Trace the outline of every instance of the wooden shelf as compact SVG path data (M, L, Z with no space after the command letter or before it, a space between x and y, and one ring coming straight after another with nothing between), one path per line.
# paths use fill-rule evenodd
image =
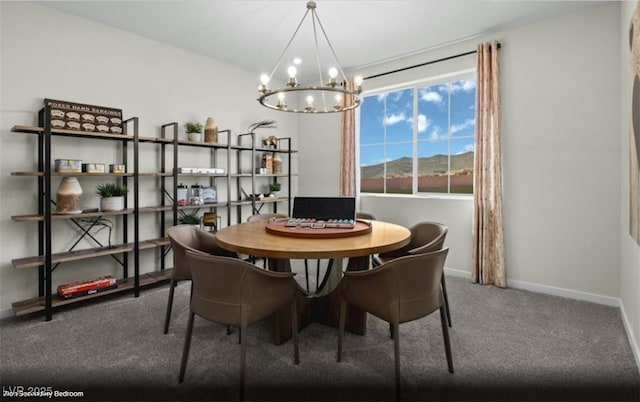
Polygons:
M94 248L68 252L56 253L52 254L52 264L79 260L103 256L130 252L134 250L134 243L128 243L109 247ZM12 264L17 268L37 267L45 264L45 256L34 256L32 257L26 257L12 260Z
M204 177L208 178L223 177L227 177L227 175L225 174L216 174L196 173L178 173L179 178L180 177Z
M69 299L62 299L57 297L57 294L52 296L52 305L54 308L111 294L124 292L133 290L134 286L134 278L118 280L118 288L85 296ZM43 296L13 303L12 306L16 316L20 316L45 310L45 300ZM140 275L140 286L147 286L169 280L171 276L171 268L166 270Z
M131 141L135 137L121 134L99 133L92 133L76 130L52 129L50 134L54 135L85 138ZM43 134L45 130L43 127L36 126L14 125L11 130L13 132L36 134Z
M134 251L134 243L128 243L106 247L93 248L57 253L52 254L52 264L74 261L110 255L126 253ZM12 264L17 268L25 268L43 266L45 260L44 256L32 256L12 260ZM168 238L161 238L142 241L139 244L139 249L142 250L154 248L162 246L166 246L170 244Z
M256 204L261 203L273 203L282 201L286 201L289 199L286 197L266 197L261 200L255 200ZM243 205L251 205L253 201L249 200L242 200L240 201L232 201L231 200L230 205L234 206Z
M62 176L85 177L89 176L102 177L131 177L135 175L132 173L98 173L76 172L51 172L51 176ZM13 176L41 177L44 176L44 172L30 171L23 171L21 172L11 172L12 177Z
M97 211L91 210L91 212L85 212L78 214L53 214L52 212L51 219L54 220L63 220L83 218L124 215L132 214L134 210L129 208L119 211ZM12 220L16 222L39 221L44 221L44 215L35 215L20 215L12 216Z
M269 152L284 153L286 154L290 152L293 153L298 153L298 150L291 149L293 150L289 151L288 149L272 148L255 148L256 153L257 152ZM248 146L241 146L237 145L235 146L231 146L232 151L233 150L240 151L253 151L252 147Z
M197 205L190 205L180 206L179 205L178 210L183 210L202 209L213 208L224 207L228 205L228 203L224 202L222 203L205 204Z

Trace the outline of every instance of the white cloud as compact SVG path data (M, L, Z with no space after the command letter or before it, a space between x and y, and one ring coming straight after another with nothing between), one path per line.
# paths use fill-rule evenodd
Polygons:
M387 93L381 93L376 96L377 101L379 102L383 102L385 99L387 95Z
M403 121L407 120L405 114L403 113L399 113L401 114L393 114L386 116L384 123L388 126L396 124Z
M420 133L425 132L430 125L431 123L424 114L419 114L418 117L418 132ZM413 126L413 118L408 118L406 121L409 126Z
M475 80L462 80L460 81L456 81L451 83L451 93L455 93L459 91L462 91L467 92L472 90L476 88L476 84Z
M424 91L422 92L421 93L421 99L425 101L430 102L437 104L441 104L443 99L441 95L437 92L433 91Z
M418 117L418 132L424 132L429 127L430 123L427 118L426 115L422 114L419 114Z
M402 98L403 92L404 91L398 91L392 94L395 96L393 97L392 102L397 102Z
M452 125L450 129L452 134L458 132L475 125L475 119L467 119L466 121L460 124L456 124Z
M442 138L444 138L444 136L440 134L440 127L438 126L434 126L429 138L432 141L436 141Z

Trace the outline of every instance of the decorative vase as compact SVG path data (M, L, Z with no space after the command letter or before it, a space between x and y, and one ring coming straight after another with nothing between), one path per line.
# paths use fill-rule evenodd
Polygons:
M191 132L193 133L187 133L188 140L194 142L198 142L202 141L202 133L195 133Z
M215 120L215 119L210 117L206 120L204 132L205 132L205 140L203 140L207 143L217 143L218 141L218 129L216 125Z
M120 211L124 209L124 205L125 197L123 196L116 196L112 197L102 197L100 200L100 211Z
M282 173L282 169L283 161L281 156L278 152L273 154L272 162L273 174L280 174Z
M56 212L59 214L77 214L82 213L82 209L80 203L81 196L83 191L77 178L75 177L64 177L61 182L57 190L56 197Z

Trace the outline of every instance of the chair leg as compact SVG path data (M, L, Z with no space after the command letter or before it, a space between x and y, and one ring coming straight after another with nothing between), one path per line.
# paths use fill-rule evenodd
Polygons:
M185 339L181 364L179 378L179 383L183 382L190 349L190 345L192 336L195 313L190 312Z
M447 323L446 320L446 315L444 305L440 309L441 322L442 328L446 354L449 373L453 373L454 372L451 349Z
M347 304L343 299L341 302L339 324L338 350L337 355L337 362L341 362L341 357L343 342L344 333L346 318L346 310Z
M316 293L318 292L320 284L320 259L317 260L316 273ZM331 263L332 260L328 260L331 261L328 263Z
M169 295L167 307L166 312L164 327L164 334L167 334L168 332L170 321L175 287L177 284L174 278L171 278L170 283Z
M299 353L298 332L297 309L297 303L294 295L293 301L291 305L292 325L292 331L294 350L294 364L299 364Z
M451 320L451 316L449 306L448 296L447 294L445 276L443 272L441 279L441 284L442 292L444 299L444 305L446 310L446 314L449 328L450 327L452 327Z
M244 401L244 386L245 382L246 362L247 324L244 319L240 329L241 340L240 367L240 387L239 389L240 401Z
M396 400L401 400L401 388L400 365L400 360L399 337L399 323L395 321L392 325L394 337L393 336L394 342L394 350L395 366L396 388Z

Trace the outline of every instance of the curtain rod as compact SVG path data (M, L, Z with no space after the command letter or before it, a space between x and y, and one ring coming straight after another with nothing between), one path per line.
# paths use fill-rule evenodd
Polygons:
M420 67L441 62L461 57L477 53L477 49L476 50L470 51L454 55L438 59L422 63L386 72L373 75L363 78L363 80L371 79L404 71L411 69ZM498 43L498 49L502 48L501 47L500 43Z

